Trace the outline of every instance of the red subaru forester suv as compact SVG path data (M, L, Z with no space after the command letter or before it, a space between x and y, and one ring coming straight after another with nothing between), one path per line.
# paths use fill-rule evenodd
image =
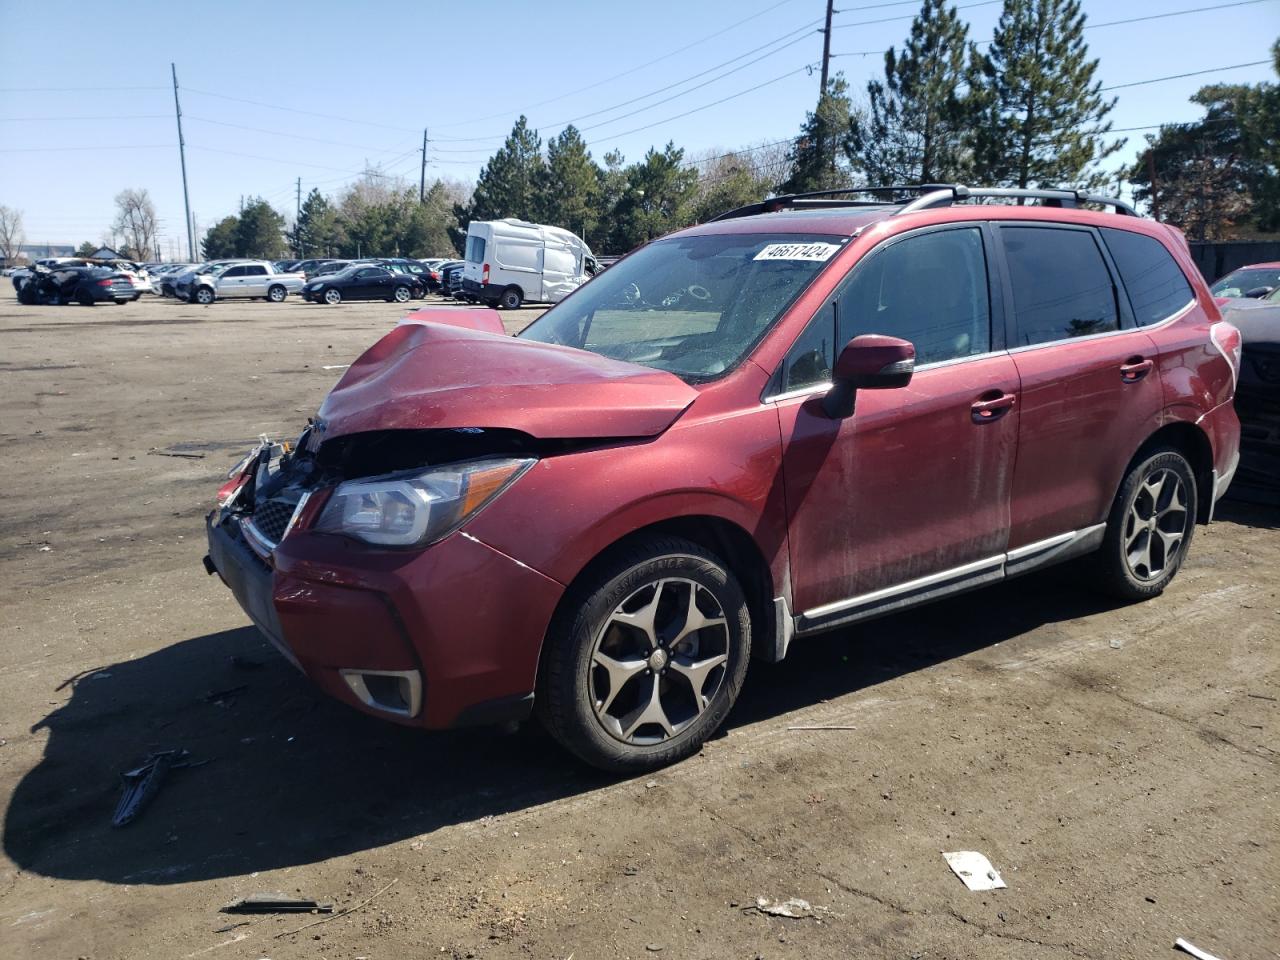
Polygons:
M294 446L264 444L233 474L208 522L208 569L221 575L247 613L288 659L331 695L378 716L430 728L521 719L536 711L555 737L586 762L615 771L644 771L689 755L725 720L752 658L777 662L798 639L1079 557L1105 589L1129 600L1157 596L1179 570L1197 523L1208 522L1237 465L1239 426L1232 405L1241 338L1220 316L1180 234L1113 200L1067 191L972 190L947 186L894 203L809 196L774 198L647 244L509 338L492 311L434 309L406 319L347 369Z

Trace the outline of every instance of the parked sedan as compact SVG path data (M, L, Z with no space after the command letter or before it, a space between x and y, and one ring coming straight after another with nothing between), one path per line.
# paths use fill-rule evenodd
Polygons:
M301 293L304 300L319 303L337 304L345 300L369 300L380 299L403 303L416 296L421 296L425 288L419 279L410 275L397 273L381 265L361 265L357 264L335 274L318 276L303 286Z
M1242 359L1235 399L1236 410L1241 423L1241 458L1232 493L1237 499L1280 505L1280 286L1271 293L1263 298L1227 300L1221 303L1222 317L1240 330L1242 339Z
M1215 282L1210 288L1214 297L1259 299L1267 296L1280 287L1280 262L1267 262L1241 267Z

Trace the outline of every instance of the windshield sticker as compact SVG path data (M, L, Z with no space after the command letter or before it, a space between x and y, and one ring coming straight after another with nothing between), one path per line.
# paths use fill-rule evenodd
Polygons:
M840 249L839 245L820 242L812 243L774 243L766 245L753 259L757 261L764 260L794 260L824 262Z

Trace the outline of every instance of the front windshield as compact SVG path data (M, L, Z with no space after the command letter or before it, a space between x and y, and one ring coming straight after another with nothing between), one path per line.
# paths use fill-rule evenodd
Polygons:
M665 370L691 381L711 380L734 368L850 238L787 234L681 236L652 243L599 275L520 333L520 338L575 347L613 358Z
M1260 287L1273 288L1280 288L1280 269L1268 268L1245 268L1234 272L1216 282L1211 288L1212 295L1224 297L1242 297L1248 292Z

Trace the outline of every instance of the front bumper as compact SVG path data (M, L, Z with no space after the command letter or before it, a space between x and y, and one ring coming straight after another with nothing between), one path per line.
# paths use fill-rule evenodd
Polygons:
M279 651L327 693L360 710L405 724L435 728L522 718L530 711L542 641L564 587L465 533L457 533L421 552L376 550L339 537L297 531L284 538L267 563L246 544L233 517L219 523L211 513L207 525L210 562L251 619Z

